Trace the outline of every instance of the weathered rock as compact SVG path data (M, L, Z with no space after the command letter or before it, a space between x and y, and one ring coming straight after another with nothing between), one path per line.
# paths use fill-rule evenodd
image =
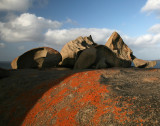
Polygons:
M25 126L31 125L36 126L41 126L45 125L50 126L70 125L77 126L91 125L104 126L135 126L139 125L150 126L159 126L160 122L160 90L160 69L149 69L127 68L113 68L111 69L94 70L84 71L68 71L46 70L48 71L40 70L24 70L10 71L14 73L11 77L2 79L0 81L0 93L1 91L0 100L1 101L0 108L0 126L18 126L20 125Z
M106 64L106 67L129 67L131 66L131 62L128 60L123 59L117 56L116 53L115 53L109 48L103 45L99 45L95 47L97 50L96 66L96 68L105 68L105 65L102 64Z
M152 68L156 65L156 61L146 61L141 59L135 58L133 61L135 67L144 68L151 68L152 66Z
M13 69L17 69L17 61L19 57L16 57L11 63L12 70Z
M128 60L122 59L117 56L112 50L107 47L103 45L97 45L97 46L84 50L80 55L78 59L75 64L75 67L73 68L77 69L94 68L100 69L104 68L113 67L129 67L131 66L131 62Z
M113 52L115 52L118 57L123 59L128 60L134 63L135 67L146 68L154 67L156 65L156 61L147 61L135 58L137 57L135 55L134 57L132 50L126 45L121 37L117 32L113 32L109 39L108 40L105 45L110 48Z
M123 59L127 60L132 61L132 57L133 53L131 49L126 45L121 37L117 32L113 32L109 39L108 40L105 45L109 48L114 52L115 52L117 56Z
M93 42L95 41L93 41L91 36L87 37L80 37L82 36L79 37L76 39L67 43L68 44L65 44L60 53L61 53L62 57L62 63L61 61L60 65L68 67L73 67L76 61L78 54L83 50L91 47L97 44Z
M53 67L57 66L62 59L62 58L59 52L51 48L47 47L41 47L39 48L35 48L30 50L26 52L20 56L14 59L11 64L13 70L14 69L18 69L33 68L44 68Z
M10 74L8 70L1 68L0 69L0 79L7 77L9 77Z
M89 68L93 63L94 65L94 63L96 59L96 49L93 47L86 49L81 53L74 66L74 69L82 69Z

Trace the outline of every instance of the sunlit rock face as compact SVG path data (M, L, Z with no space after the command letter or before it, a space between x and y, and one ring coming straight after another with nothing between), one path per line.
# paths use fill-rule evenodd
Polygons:
M133 53L131 49L126 45L121 37L117 32L113 32L109 39L108 40L105 45L109 48L114 52L115 52L118 57L123 59L128 60L132 62L132 53Z
M113 32L109 39L108 40L105 45L113 51L118 57L128 61L133 62L135 67L144 68L152 68L156 65L156 61L147 61L136 58L136 56L134 56L132 51L125 43L121 37L117 32Z

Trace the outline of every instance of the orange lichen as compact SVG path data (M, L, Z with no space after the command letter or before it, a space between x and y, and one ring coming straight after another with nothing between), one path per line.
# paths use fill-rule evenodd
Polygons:
M134 112L130 107L134 104L130 102L136 98L131 98L127 97L125 101L120 101L120 99L124 98L123 96L111 97L110 96L110 91L108 90L108 86L103 84L100 84L99 80L102 73L98 70L94 71L82 72L71 75L69 77L58 79L60 80L50 82L47 86L48 86L52 87L48 90L42 95L41 92L35 92L46 86L47 85L43 84L30 91L29 94L24 93L16 100L20 100L21 102L25 101L24 104L25 107L29 106L31 102L35 100L41 93L42 96L27 114L25 112L26 116L22 124L23 126L28 125L32 125L36 124L43 125L43 124L48 125L56 125L60 126L65 125L70 126L75 125L79 125L79 123L77 119L77 117L80 111L84 108L89 105L94 106L95 110L96 109L94 114L90 120L91 124L99 125L101 121L101 117L106 114L109 113L113 115L112 119L114 119L117 123L121 124L125 124L127 122L131 121L135 121L138 123L144 121L141 119L131 120L129 116L127 115L131 115L135 113ZM122 103L121 107L116 105L120 103ZM17 119L15 117L12 121ZM24 99L24 98L28 98L29 99ZM30 97L27 96L29 95ZM13 112L15 111L14 109Z

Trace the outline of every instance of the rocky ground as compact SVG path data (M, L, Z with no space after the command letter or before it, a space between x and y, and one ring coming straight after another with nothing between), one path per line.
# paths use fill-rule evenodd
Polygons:
M37 126L48 125L97 125L118 126L122 125L133 126L137 125L158 126L160 125L160 69L150 69L128 68L118 68L86 70L74 70L63 68L51 68L53 69L33 70L35 69L17 70L10 70L10 76L5 78L0 79L0 126L15 125L15 126L22 125L33 125Z

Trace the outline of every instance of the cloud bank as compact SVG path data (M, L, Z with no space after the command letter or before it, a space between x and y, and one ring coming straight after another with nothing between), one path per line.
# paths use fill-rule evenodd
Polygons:
M49 29L45 34L45 42L51 43L55 42L56 44L63 45L67 42L75 39L80 36L87 36L92 35L94 41L103 44L101 43L107 42L105 41L109 38L106 38L111 35L111 34L114 30L103 28L104 29L92 28L73 28L71 29L67 29L55 30L51 30Z
M23 13L18 17L13 20L11 20L7 22L3 23L4 22L0 22L0 36L1 40L8 42L40 42L44 41L44 34L49 28L52 29L56 29L60 28L62 24L60 22L56 21L49 20L42 17L38 17L33 14L25 13Z
M105 44L112 32L117 31L117 30L116 29L98 28L78 28L62 29L62 27L65 23L57 21L46 19L42 17L37 17L36 15L28 13L24 13L10 21L6 22L0 22L0 38L2 41L9 42L36 42L49 44L54 46L57 45L61 46L65 44L67 42L75 39L79 36L87 36L92 35L94 41L100 44ZM122 37L127 44L132 47L143 47L156 46L160 44L159 42L160 38L160 24L155 24L157 25L154 25L149 29L147 34L139 36L140 37L131 37L126 35L122 33ZM69 22L72 22L71 18ZM121 35L121 31L119 31Z

